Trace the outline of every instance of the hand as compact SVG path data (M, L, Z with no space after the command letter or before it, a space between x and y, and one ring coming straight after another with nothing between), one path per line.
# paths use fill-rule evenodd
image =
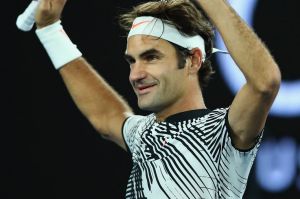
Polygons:
M59 20L64 7L67 1L68 0L41 0L36 12L35 19L37 28L42 28L51 24Z

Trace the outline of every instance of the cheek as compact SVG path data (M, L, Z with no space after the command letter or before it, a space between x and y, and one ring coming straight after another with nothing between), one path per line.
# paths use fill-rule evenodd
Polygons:
M161 81L162 81L164 85L164 89L169 90L168 92L172 92L176 93L181 90L183 89L181 88L185 85L184 82L185 82L184 75L181 71L170 71L161 76Z
M179 69L176 73L172 74L172 81L174 89L174 92L181 92L185 90L187 86L188 81L188 77L185 72L184 69Z
M162 86L167 87L172 86L177 83L175 82L177 81L181 81L184 74L184 69L178 69L177 63L173 62L169 60L169 61L161 63L156 65L152 65L147 68L148 69L147 72L149 76L153 78L158 80L160 83L165 84Z

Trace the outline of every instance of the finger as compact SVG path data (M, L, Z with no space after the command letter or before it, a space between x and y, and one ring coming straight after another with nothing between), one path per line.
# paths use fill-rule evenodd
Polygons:
M34 24L35 20L34 18L39 4L38 0L32 0L32 1L24 11L23 13L19 15L17 19L16 24L19 29L23 31L30 31L32 28Z

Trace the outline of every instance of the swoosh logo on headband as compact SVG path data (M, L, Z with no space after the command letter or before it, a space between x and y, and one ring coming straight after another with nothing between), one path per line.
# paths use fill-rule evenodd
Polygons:
M149 21L143 21L132 25L131 30L136 28L141 25L145 23L149 23L152 21L147 20Z

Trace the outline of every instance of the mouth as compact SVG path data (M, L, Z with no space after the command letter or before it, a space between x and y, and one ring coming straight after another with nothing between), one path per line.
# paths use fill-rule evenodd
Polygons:
M150 93L156 85L157 84L154 84L150 85L146 85L136 86L135 89L136 90L138 95L144 95Z

